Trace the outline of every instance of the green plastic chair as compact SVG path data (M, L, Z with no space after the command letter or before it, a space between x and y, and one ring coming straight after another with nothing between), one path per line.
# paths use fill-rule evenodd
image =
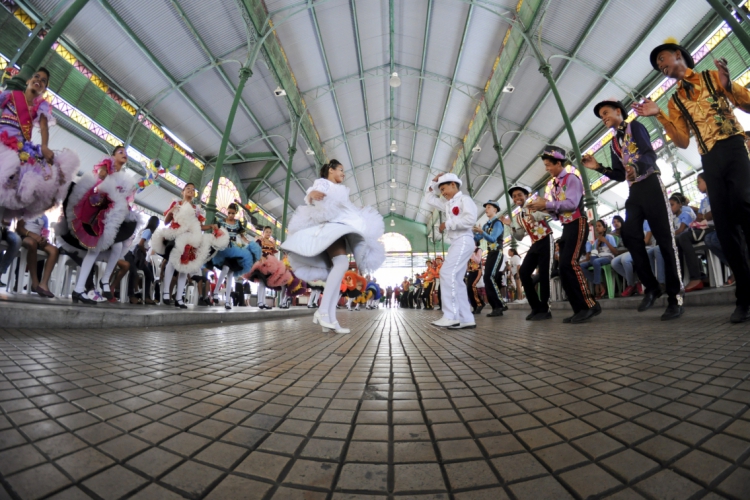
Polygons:
M601 267L601 270L604 276L607 288L607 292L609 299L615 299L615 288L618 283L617 278L618 275L613 270L610 263ZM593 271L593 266L589 266L588 269Z

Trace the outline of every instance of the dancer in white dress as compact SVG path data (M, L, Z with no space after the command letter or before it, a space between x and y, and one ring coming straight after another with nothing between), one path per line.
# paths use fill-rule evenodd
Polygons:
M349 199L349 190L343 183L345 177L343 165L335 159L321 168L320 177L307 192L305 205L298 207L289 225L289 237L280 247L288 253L290 262L296 276L306 281L324 280L326 284L320 306L314 317L314 323L322 325L324 331L333 330L337 333L349 333L349 329L342 328L336 319L336 303L339 296L339 287L349 264L347 254L353 253L360 271L364 273L376 271L385 260L385 250L379 239L385 230L382 215L370 206L358 208Z

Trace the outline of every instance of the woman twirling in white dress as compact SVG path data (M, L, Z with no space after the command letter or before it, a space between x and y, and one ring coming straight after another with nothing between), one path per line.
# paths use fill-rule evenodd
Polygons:
M320 305L314 316L313 322L322 326L324 331L333 330L337 333L349 333L350 329L342 328L336 319L336 305L339 295L339 288L349 263L348 254L353 253L361 273L374 273L385 261L385 250L379 239L384 233L383 217L372 207L357 208L349 199L349 188L343 184L345 176L343 165L335 159L321 168L320 177L307 192L305 199L306 205L299 206L289 224L289 237L280 247L287 252L296 276L306 281L324 280L326 284Z

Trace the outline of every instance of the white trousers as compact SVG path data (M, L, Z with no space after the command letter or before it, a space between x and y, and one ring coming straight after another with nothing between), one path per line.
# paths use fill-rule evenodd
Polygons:
M462 323L474 323L475 319L471 311L471 306L469 302L467 289L464 280L469 259L475 248L475 244L472 236L467 234L459 237L452 241L444 262L440 270L440 285L441 307L444 317L451 320L456 320Z

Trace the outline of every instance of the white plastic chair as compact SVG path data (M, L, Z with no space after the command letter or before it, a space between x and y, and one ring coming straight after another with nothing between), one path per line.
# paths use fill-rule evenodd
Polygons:
M16 293L30 294L31 281L29 272L36 272L36 270L25 271L27 263L28 249L22 246L19 253L18 257L14 260L9 269L8 290L10 293L14 288L19 291ZM46 251L38 250L37 251L38 260L46 260L49 256ZM17 287L14 287L16 269L18 268L18 282Z

